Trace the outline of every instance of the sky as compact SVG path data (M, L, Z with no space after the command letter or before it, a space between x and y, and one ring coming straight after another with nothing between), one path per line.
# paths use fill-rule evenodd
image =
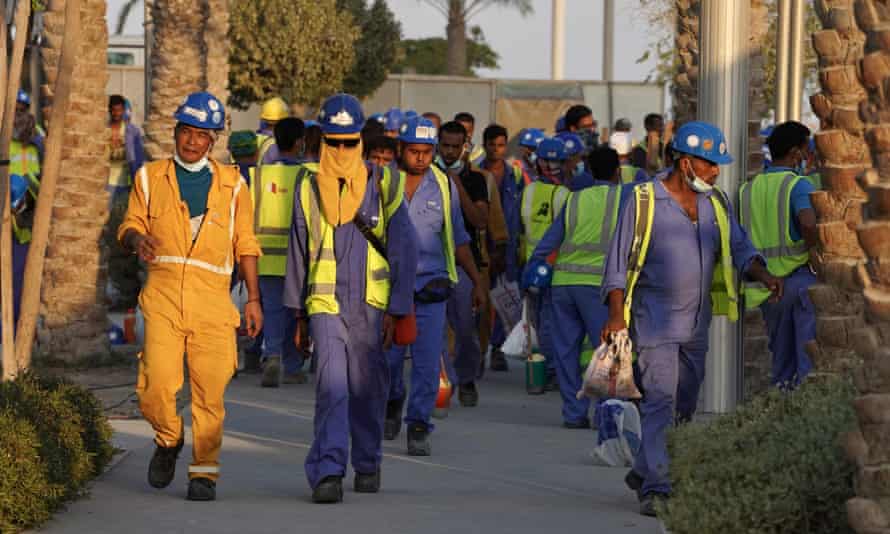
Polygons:
M551 0L533 0L534 13L525 17L520 16L517 10L495 6L488 8L469 21L469 25L480 25L489 44L501 57L499 70L480 70L480 76L519 79L546 79L550 78ZM603 0L566 0L566 52L564 74L565 79L597 80L602 78L602 22ZM649 29L636 13L639 0L615 0L615 47L614 72L616 81L643 81L654 67L654 61L636 65L636 61L650 45ZM421 0L385 0L401 23L404 38L445 37L446 18ZM143 10L141 5L132 11L124 33L128 35L142 34ZM108 0L108 27L113 31L123 0Z

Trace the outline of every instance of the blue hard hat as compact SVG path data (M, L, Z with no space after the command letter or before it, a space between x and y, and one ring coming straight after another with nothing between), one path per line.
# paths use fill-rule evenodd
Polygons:
M353 134L360 133L365 123L364 113L359 102L354 96L344 93L338 93L326 99L319 112L318 119L324 134Z
M398 131L403 122L404 116L402 112L399 108L391 108L384 114L384 118L383 122L385 131Z
M436 145L438 141L438 134L437 129L432 121L426 118L414 116L403 123L399 130L399 141L410 144L423 144Z
M28 93L22 89L18 89L16 101L22 103L26 105L30 105L31 101L30 97Z
M565 143L559 138L554 137L552 138L545 138L537 146L535 153L540 160L552 160L563 161L567 159Z
M13 210L17 210L24 200L28 190L28 183L25 177L18 174L12 174L10 177L10 204Z
M555 131L556 134L563 132L567 130L565 123L565 118L564 116L560 116L557 120L554 127Z
M368 121L375 121L380 123L383 124L385 123L385 118L384 114L380 113L375 113L368 117Z
M519 146L535 149L538 145L546 136L542 130L535 128L526 128L520 133L519 142Z
M308 119L304 121L304 128L307 128L315 126L320 126L318 122L316 120Z
M225 125L225 110L223 105L220 100L210 93L201 91L193 93L187 96L176 110L173 116L178 122L201 129L220 130L224 129Z
M552 267L544 260L537 260L529 263L523 271L521 287L526 288L533 288L542 289L550 286L552 281L553 271Z
M411 118L416 117L419 115L416 111L412 109L408 109L403 112L403 120L407 121L407 120Z
M728 152L726 141L722 131L714 125L701 121L692 121L681 126L674 135L671 147L676 152L693 156L716 164L723 165L732 163L733 159Z
M554 137L564 142L566 158L572 157L584 151L585 147L583 140L577 134L569 132L563 132Z

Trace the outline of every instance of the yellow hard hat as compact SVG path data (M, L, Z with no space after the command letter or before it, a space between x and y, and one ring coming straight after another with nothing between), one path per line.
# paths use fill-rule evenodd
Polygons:
M286 102L281 97L274 97L265 101L262 106L260 118L267 121L278 121L288 117L289 114Z

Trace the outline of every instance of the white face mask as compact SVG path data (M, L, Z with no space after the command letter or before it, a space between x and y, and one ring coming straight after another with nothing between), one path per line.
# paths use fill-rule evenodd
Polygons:
M187 163L179 157L178 153L174 153L173 159L176 163L187 171L192 173L201 171L208 166L209 162L208 158L206 154L199 160L193 163Z
M687 183L692 190L698 193L705 193L710 192L713 188L713 186L709 184L696 175L690 164L690 174L686 174L685 177Z

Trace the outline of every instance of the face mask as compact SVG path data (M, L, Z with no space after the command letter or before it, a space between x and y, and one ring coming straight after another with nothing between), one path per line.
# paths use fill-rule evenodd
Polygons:
M530 165L534 166L536 163L538 158L536 152L532 152L528 155L527 160Z
M193 163L186 163L180 158L178 154L174 154L173 158L176 163L184 169L189 172L198 172L202 170L209 165L207 154L199 160Z
M459 158L452 163L451 165L447 165L441 155L437 155L437 165L447 171L460 171L463 167L463 162L461 158Z
M690 170L691 178L688 173L685 177L687 183L692 190L698 193L706 193L712 190L713 186L709 184L697 176L694 171Z
M576 132L582 140L587 151L592 150L597 145L598 141L598 133L592 129L587 129L583 130L580 130Z
M580 175L584 173L585 171L585 164L582 160L582 162L578 162L575 167L574 174L575 176Z

